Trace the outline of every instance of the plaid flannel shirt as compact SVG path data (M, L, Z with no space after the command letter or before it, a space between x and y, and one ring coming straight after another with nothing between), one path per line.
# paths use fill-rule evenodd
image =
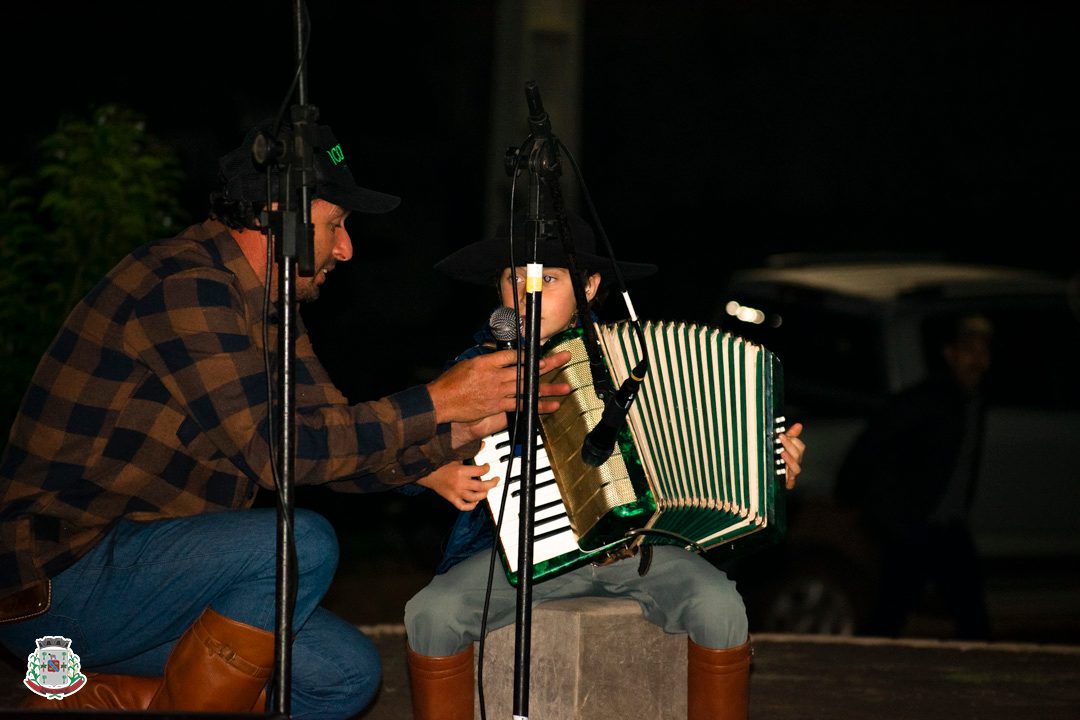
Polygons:
M62 572L90 549L121 518L142 521L250 507L258 487L273 488L265 363L263 347L264 287L224 225L211 221L190 227L175 238L149 243L126 257L73 310L36 368L0 463L0 597ZM299 321L294 363L296 446L294 481L298 484L321 484L346 492L380 491L416 480L447 460L467 457L475 447L452 451L448 423L437 426L430 394L420 385L375 401L349 405L318 360ZM270 343L276 343L276 328L269 328Z

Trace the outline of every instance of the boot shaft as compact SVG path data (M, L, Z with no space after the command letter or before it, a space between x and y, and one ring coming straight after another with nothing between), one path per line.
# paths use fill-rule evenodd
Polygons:
M407 653L414 720L473 720L475 711L474 688L474 651L471 643L466 649L452 656L438 657L420 655L407 646Z
M732 648L716 650L699 646L688 638L687 671L687 696L688 720L747 720L749 716L749 675L752 651L749 639L742 645Z
M217 712L245 712L251 709L271 678L275 648L274 633L228 619L208 607L178 641L167 661L161 687L148 706L149 710L183 710Z

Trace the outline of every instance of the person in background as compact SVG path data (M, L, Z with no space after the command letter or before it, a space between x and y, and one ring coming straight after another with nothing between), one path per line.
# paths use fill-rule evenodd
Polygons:
M899 637L930 584L938 591L952 620L957 639L990 640L991 633L979 556L967 521L976 491L985 412L984 388L992 357L993 323L982 314L959 314L930 319L923 330L929 371L925 380L893 397L885 409L871 418L843 463L837 485L837 502L857 509L862 523L880 552L880 584L864 634Z
M258 132L275 133L269 120L252 129L241 145L220 160L223 189L212 196L210 218L170 238L150 242L124 257L71 312L36 368L0 463L0 641L18 657L34 649L37 637L60 636L70 639L88 678L84 688L59 701L28 693L26 707L235 712L263 708L275 654L277 509L252 507L258 489L275 490L269 367L277 365L277 264L268 260L268 239L259 222L267 205L267 175L254 164L251 149ZM294 377L296 438L294 481L356 494L413 483L447 462L473 456L481 438L504 426L517 394L516 357L510 350L460 363L428 383L350 406L317 358L297 312ZM345 718L365 708L379 687L381 669L375 646L352 625L319 606L335 572L339 549L332 525L314 511L297 507L294 518L296 593L292 622L291 709L293 718ZM314 127L314 275L296 279L296 300L313 301L336 264L350 260L355 250L345 224L350 213L385 213L399 205L399 198L357 186L340 143L327 125ZM541 411L554 410L568 386L541 387ZM555 368L568 356L544 361Z
M647 574L639 575L639 562L630 556L605 565L587 565L532 585L533 603L578 596L627 597L637 600L646 618L671 633L688 632L688 696L691 720L747 718L751 645L745 607L733 581L703 557L669 545L652 546L654 556ZM474 641L480 640L494 527L485 499L497 480L479 479L490 467L451 462L417 482L435 491L461 511L454 525L442 561L430 583L409 600L405 609L408 662L415 719L470 720L474 715ZM605 279L615 277L611 261L596 254L592 227L577 215L568 213L575 256L589 308L577 308L567 256L556 234L543 234L538 242L537 261L543 264L540 331L542 343L592 315ZM504 224L492 238L466 246L438 263L436 268L466 283L494 286L503 307L525 308L524 240L534 224L518 216L514 229L519 254L516 267L507 267L508 225ZM503 574L495 573L486 628L492 630L514 622L518 591ZM782 438L789 487L793 487L803 455L802 426L796 422ZM495 344L489 328L480 329L473 345L456 359L461 362L493 352ZM658 268L653 264L620 262L620 273L629 280L653 274Z

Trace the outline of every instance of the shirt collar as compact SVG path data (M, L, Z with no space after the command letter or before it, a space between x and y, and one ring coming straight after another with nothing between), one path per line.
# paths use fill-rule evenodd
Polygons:
M249 308L261 314L263 310L265 293L264 279L257 275L227 226L215 220L207 220L201 225L218 252L224 265L237 278L244 301ZM276 303L270 303L267 312L271 322L275 322L278 314Z

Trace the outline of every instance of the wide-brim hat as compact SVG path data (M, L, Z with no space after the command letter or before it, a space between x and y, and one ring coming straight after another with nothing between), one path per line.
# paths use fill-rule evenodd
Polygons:
M312 141L315 175L314 197L322 199L351 211L373 214L385 213L397 207L401 201L399 197L365 188L357 184L347 163L345 153L330 127L323 125L313 125ZM266 168L256 164L252 149L260 133L273 139L273 120L266 119L249 130L242 144L221 158L219 164L226 197L236 201L265 203L267 199ZM285 124L278 130L277 137L287 144L292 142L293 132L291 125ZM272 173L272 193L278 193L278 173Z
M500 224L492 237L466 245L434 264L436 269L458 280L475 284L491 284L504 269L511 266L509 222ZM597 254L595 236L591 225L575 213L566 211L577 269L601 273L603 280L609 282L615 279L615 263L624 280L632 280L650 276L658 271L658 266L650 263L623 261L612 262L611 258ZM561 239L554 230L555 222L548 222L543 225L551 230L541 233L536 245L535 261L549 267L569 267L569 260ZM530 251L535 222L527 220L523 213L518 215L514 223L513 252L513 267L520 267L534 261Z

